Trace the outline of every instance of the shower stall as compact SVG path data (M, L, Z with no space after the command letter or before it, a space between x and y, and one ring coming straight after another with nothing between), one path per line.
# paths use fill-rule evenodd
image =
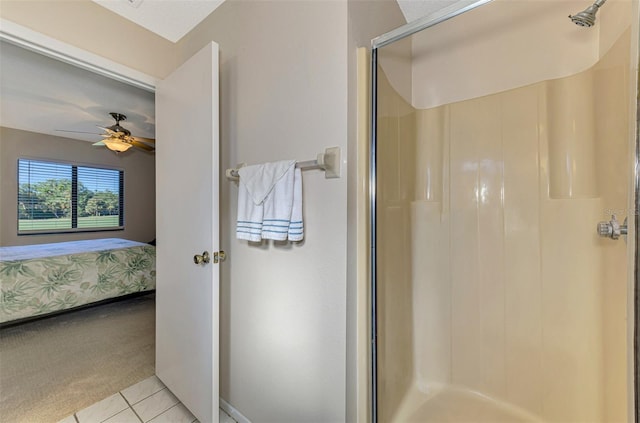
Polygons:
M372 420L379 423L480 422L636 422L637 314L637 167L638 0L598 0L589 17L579 13L593 3L586 1L483 1L461 1L438 13L372 40L371 231Z

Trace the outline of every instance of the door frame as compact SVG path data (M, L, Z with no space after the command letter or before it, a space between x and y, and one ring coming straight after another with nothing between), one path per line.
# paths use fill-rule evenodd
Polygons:
M74 66L85 70L155 94L157 85L161 80L155 77L91 52L56 39L0 17L0 40ZM219 407L240 422L248 420L228 403L220 397L218 391Z
M93 53L66 43L5 19L0 19L0 40L7 42L83 69L147 91L155 93L155 88L159 79L152 76Z
M634 364L633 381L628 382L635 390L633 409L629 411L635 414L635 423L640 423L640 43L638 39L640 28L636 27L636 31L632 30L631 63L635 63L636 69L636 77L631 76L631 85L635 84L635 99L631 96L630 101L635 103L635 112L630 120L635 116L635 149L633 182L635 186L633 197L634 210L628 210L634 214L634 228L633 235L635 240L634 245L634 261L635 267L629 295L628 307L634 311L633 318L634 328L630 329L632 335L628 338L633 339L633 356L632 360ZM633 5L633 15L632 20L640 21L640 4L636 0Z
M220 265L217 253L220 249L219 206L219 45L212 40L157 84L156 99L156 141L190 139L188 150L181 142L170 142L156 152L157 212L157 235L160 242L157 250L156 313L156 375L181 402L201 421L217 421L219 405L219 311ZM210 251L211 259L195 265L191 254L202 254ZM172 207L177 202L183 204L195 204L196 208ZM195 289L185 289L186 282ZM190 172L184 172L184 167L191 168ZM184 186L195 187L185 191Z

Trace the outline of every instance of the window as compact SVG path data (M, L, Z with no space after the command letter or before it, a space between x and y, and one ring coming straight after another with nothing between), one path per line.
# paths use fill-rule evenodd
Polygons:
M105 230L120 229L124 228L123 203L124 172L119 170L23 159L18 159L18 234Z

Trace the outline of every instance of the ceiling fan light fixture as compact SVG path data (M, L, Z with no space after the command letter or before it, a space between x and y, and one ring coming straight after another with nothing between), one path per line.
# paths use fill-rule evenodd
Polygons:
M111 137L103 140L102 141L107 148L118 153L126 151L130 148L132 147L132 145L124 142L120 139Z
M126 120L126 116L122 114L114 112L109 113L116 122L115 125L107 127L97 126L106 132L102 134L97 134L105 139L92 144L95 146L105 146L110 150L119 153L127 151L132 147L149 152L153 153L155 150L154 144L156 140L148 138L131 136L131 132L119 125L120 121Z

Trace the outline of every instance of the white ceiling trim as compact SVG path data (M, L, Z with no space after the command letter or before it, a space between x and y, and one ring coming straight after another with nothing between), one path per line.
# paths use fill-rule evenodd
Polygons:
M20 25L0 18L0 39L41 54L98 74L142 89L151 92L155 92L155 88L158 82L156 78L126 66L90 52L55 39Z

